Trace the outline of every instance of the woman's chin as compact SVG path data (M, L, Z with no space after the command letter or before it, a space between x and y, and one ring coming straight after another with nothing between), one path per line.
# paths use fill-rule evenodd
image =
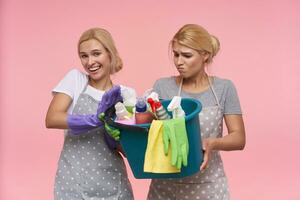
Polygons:
M184 73L179 73L179 76L182 78L186 79L190 77L188 74Z
M104 75L101 73L89 73L89 76L92 80L97 81L98 81L104 78Z

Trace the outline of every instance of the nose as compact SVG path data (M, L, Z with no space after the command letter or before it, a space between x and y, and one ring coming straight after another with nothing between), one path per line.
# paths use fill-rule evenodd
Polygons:
M92 56L89 56L88 59L88 64L89 66L93 64L94 64L94 60Z
M176 56L175 62L176 66L181 66L183 63L183 59L181 55L177 57Z

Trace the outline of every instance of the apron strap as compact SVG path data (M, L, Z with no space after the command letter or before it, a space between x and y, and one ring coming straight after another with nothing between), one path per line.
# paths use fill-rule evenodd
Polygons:
M218 106L219 108L220 106L220 104L217 96L213 86L208 76L207 76L209 84L209 86L215 98L216 102Z
M89 76L88 79L81 93L84 93L86 90L88 86L89 82Z
M183 82L183 78L181 78L179 88L177 95L178 96L182 95L181 94L182 86Z

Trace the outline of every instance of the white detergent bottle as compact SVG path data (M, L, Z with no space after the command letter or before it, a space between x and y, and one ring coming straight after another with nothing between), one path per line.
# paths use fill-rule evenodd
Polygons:
M137 97L135 91L131 89L125 88L121 88L121 95L123 99L123 103L125 107L130 113L134 113L133 110L134 107L136 103L136 99Z
M125 107L123 103L119 102L116 105L115 103L115 108L116 112L117 120L121 120L130 119L130 115L126 108Z
M181 106L181 97L179 96L174 96L172 100L168 106L167 109L170 112L172 112L173 118L185 117L185 113Z

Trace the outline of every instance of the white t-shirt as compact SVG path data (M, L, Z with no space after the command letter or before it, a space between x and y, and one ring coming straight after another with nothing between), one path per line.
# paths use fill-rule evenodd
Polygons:
M63 93L71 97L73 101L72 102L68 110L68 113L72 113L73 110L78 99L80 94L83 92L84 88L88 82L88 75L76 69L71 69L65 76L52 91L53 94L58 93ZM96 100L101 102L102 97L105 92L97 89L89 85L88 84L87 88L84 93L88 94ZM136 96L136 93L134 89L121 85L121 94L123 94L125 90ZM121 96L124 98L124 95Z

